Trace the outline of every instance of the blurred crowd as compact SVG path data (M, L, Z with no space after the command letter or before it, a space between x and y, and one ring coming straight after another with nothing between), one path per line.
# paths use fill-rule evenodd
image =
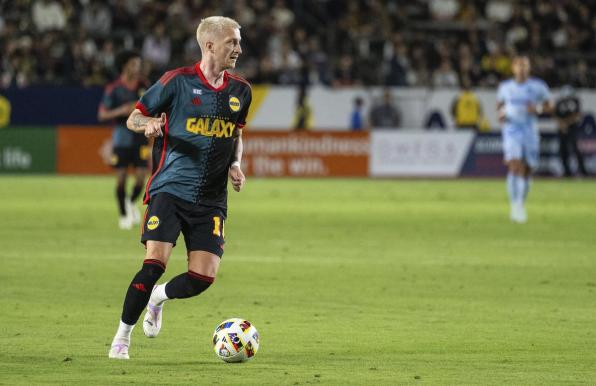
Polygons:
M425 87L458 87L463 84L491 87L510 74L510 58L516 52L530 53L535 73L552 86L571 84L577 87L596 87L596 12L590 1L574 0L233 0L210 1L197 0L0 0L0 88L38 84L69 84L102 85L114 77L114 57L121 49L136 49L143 55L145 75L152 81L164 70L193 63L201 58L195 38L195 29L203 16L224 15L235 18L242 26L243 54L237 70L254 83L291 84L420 86Z

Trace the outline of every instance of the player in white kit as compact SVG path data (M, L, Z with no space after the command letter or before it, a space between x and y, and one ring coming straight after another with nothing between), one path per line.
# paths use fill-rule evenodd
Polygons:
M525 203L530 187L530 177L532 170L538 166L540 149L539 144L540 139L537 124L538 115L552 112L553 106L549 89L545 82L537 78L530 77L530 62L528 57L524 55L518 55L513 58L512 64L513 78L500 83L497 94L497 108L499 120L502 124L502 131L504 155L504 160L508 167L507 182L507 189L511 206L510 216L512 221L519 223L525 223L527 218Z

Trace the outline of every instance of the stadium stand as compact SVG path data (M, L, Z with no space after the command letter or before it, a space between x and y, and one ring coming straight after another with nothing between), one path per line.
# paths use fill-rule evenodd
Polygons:
M369 85L441 87L458 87L465 76L473 87L492 87L509 74L509 57L516 51L531 52L535 74L554 86L569 84L579 87L595 87L596 12L586 1L529 0L516 2L504 0L422 0L402 1L380 0L313 0L295 1L273 0L228 0L216 2L196 0L155 1L133 0L2 0L0 6L0 89L38 84L102 85L113 76L114 54L123 49L139 49L145 59L145 73L152 80L164 69L192 63L200 57L193 33L202 15L220 14L233 17L241 23L245 53L239 69L253 83L286 84Z

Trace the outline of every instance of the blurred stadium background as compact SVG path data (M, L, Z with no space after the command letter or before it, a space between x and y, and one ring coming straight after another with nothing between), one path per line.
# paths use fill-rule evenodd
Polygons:
M596 172L596 123L592 106L596 104L595 48L596 16L592 3L580 1L431 0L409 1L224 1L217 4L204 1L16 1L1 2L0 45L3 54L0 63L0 126L30 126L29 130L2 130L2 172L108 173L109 127L97 127L97 109L104 85L118 77L113 63L118 52L132 48L142 53L144 78L152 83L166 70L196 62L200 57L194 31L202 15L223 14L235 17L242 26L244 54L237 71L253 83L255 96L248 122L254 141L247 140L247 173L259 176L405 176L502 175L501 146L495 109L495 86L510 75L511 54L530 51L534 74L548 82L556 99L559 86L572 85L583 106L579 143L589 171ZM556 176L564 173L558 158L557 127L555 119L541 119L542 159L538 174ZM454 109L454 103L469 86L472 95L463 109ZM33 143L29 139L36 129L44 130ZM392 134L375 132L382 127Z
M589 173L596 173L596 3L576 0L354 0L156 1L134 0L0 0L0 175L0 244L3 290L1 315L6 383L11 384L148 382L184 384L197 383L196 356L202 376L227 384L294 384L312 382L339 384L531 384L588 384L596 378L594 351L595 189L593 179L563 180L559 149L557 120L546 115L539 120L542 139L539 175L529 203L530 223L520 228L509 223L505 185L502 146L495 109L497 82L509 77L512 54L530 52L534 75L545 79L557 100L562 86L572 86L582 105L578 144ZM226 256L218 286L196 304L199 311L172 304L170 337L150 344L135 336L139 354L164 377L160 379L139 361L127 367L105 359L125 284L142 256L136 233L117 230L110 155L111 126L97 123L97 110L105 85L116 78L115 57L123 49L136 49L143 57L143 77L153 83L164 71L200 60L194 32L202 17L219 14L235 18L242 26L243 52L236 72L253 83L253 102L245 133L245 169L249 177L245 195L232 195ZM221 369L209 349L210 329L221 319L241 315L253 321L263 335L262 351L251 366ZM178 249L171 265L183 269L183 251ZM190 348L175 344L191 339Z

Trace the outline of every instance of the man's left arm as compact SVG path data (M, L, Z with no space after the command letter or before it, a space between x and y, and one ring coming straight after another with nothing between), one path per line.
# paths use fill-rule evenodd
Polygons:
M241 164L243 148L242 135L242 129L238 129L238 136L235 142L234 155L233 161L230 167L229 174L230 180L232 184L235 191L238 192L240 191L244 184L246 179L241 169Z
M241 165L243 150L242 132L244 127L245 127L249 109L252 101L252 91L249 87L244 106L237 121L238 135L235 141L234 148L234 156L229 171L229 177L235 191L239 192L242 188L246 180L245 176L241 169Z
M545 82L541 82L541 101L534 105L528 105L528 112L538 115L546 114L549 115L554 112L554 104L548 87Z

